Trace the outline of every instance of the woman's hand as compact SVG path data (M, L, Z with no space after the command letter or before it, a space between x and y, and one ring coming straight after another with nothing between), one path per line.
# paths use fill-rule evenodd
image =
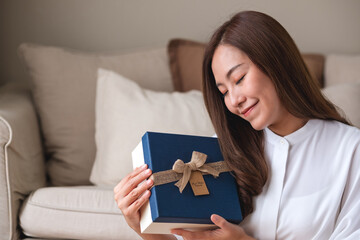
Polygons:
M174 234L180 235L186 240L231 240L254 239L247 235L244 230L240 226L230 223L220 216L212 213L211 221L220 228L218 229L206 231L200 231L194 232L181 229L173 229L171 232Z
M118 185L114 189L114 197L120 210L121 210L129 226L140 235L140 213L139 211L142 205L149 199L150 195L149 189L153 184L153 180L148 180L140 185L139 184L151 175L151 170L147 169L147 165L145 164L142 166L137 168L132 172L120 181Z

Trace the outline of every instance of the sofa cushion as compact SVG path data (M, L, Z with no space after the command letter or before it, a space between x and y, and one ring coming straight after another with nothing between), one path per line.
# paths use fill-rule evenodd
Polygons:
M360 73L360 54L354 54L350 55L342 54L330 54L326 56L325 73L324 72L325 78L325 86L329 86L336 85L342 83L348 83L360 81L359 79Z
M53 187L41 188L32 193L27 199L22 208L20 214L20 224L25 234L30 237L68 239L117 239L126 240L141 239L127 224L121 212L118 208L114 198L112 189L103 189L92 186L78 186L76 187Z
M98 185L107 185L114 186L132 170L131 153L141 140L141 138L146 131L163 132L209 136L212 136L214 132L210 119L204 105L202 95L200 91L194 90L186 93L172 92L174 93L157 92L141 88L138 84L112 71L100 69L98 81L96 101L96 143L97 149L96 158L91 175L91 181Z
M32 93L39 116L48 161L47 162L48 174L53 185L74 185L89 184L89 177L95 157L95 96L97 69L103 67L116 71L136 81L142 86L156 90L169 91L173 90L167 57L165 49L151 50L137 53L117 55L91 54L55 47L50 47L32 44L22 44L19 48L19 53L29 72L32 88Z
M332 85L323 89L323 92L327 98L343 111L343 113L352 124L360 129L360 113L359 109L360 99L360 82L355 82L353 83L348 83L342 84Z
M202 70L202 65L203 57L205 50L205 44L189 40L181 39L172 39L168 45L168 52L170 64L170 68L175 90L183 92L193 89L201 90Z
M171 73L174 84L175 90L184 92L193 89L201 90L202 72L202 65L203 57L205 49L205 44L189 40L181 39L172 39L168 45L168 52L170 64ZM320 86L323 86L323 76L324 60L324 56L320 54L302 54L304 60L314 78L319 82Z

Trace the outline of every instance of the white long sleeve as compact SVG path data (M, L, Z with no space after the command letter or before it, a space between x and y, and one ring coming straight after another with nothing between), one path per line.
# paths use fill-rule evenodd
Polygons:
M349 172L347 182L343 196L342 200L339 214L335 225L335 229L330 238L330 240L360 239L360 216L359 218L360 210L360 148L359 143L353 156L353 160Z

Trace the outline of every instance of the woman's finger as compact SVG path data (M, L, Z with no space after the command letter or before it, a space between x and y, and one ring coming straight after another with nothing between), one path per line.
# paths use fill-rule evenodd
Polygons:
M116 193L121 189L122 185L130 179L137 175L138 174L142 171L147 168L147 164L143 164L142 166L137 167L125 177L114 187L114 193Z
M211 221L216 225L222 229L228 229L233 227L232 224L222 217L216 214L212 214L211 217Z
M126 196L142 182L149 177L150 177L151 173L152 173L150 169L148 169L141 171L141 172L134 176L125 183L122 187L121 191L120 191L123 195L121 196L125 197Z
M135 188L128 194L123 198L122 203L125 206L129 206L135 202L136 202L139 197L143 194L153 185L153 182L150 178Z
M135 170L130 174L123 179L114 189L115 197L124 197L128 194L135 188L143 181L151 175L151 171L150 169L146 169L146 165L145 168L143 167L138 170Z
M144 193L127 208L125 213L123 214L126 215L132 215L137 213L141 207L149 198L151 194L150 190L146 190Z

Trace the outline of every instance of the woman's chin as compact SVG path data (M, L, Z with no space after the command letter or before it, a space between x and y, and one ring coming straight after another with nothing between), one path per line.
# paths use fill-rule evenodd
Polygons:
M253 128L254 129L258 131L263 130L267 127L265 124L254 121L250 122L250 123Z

